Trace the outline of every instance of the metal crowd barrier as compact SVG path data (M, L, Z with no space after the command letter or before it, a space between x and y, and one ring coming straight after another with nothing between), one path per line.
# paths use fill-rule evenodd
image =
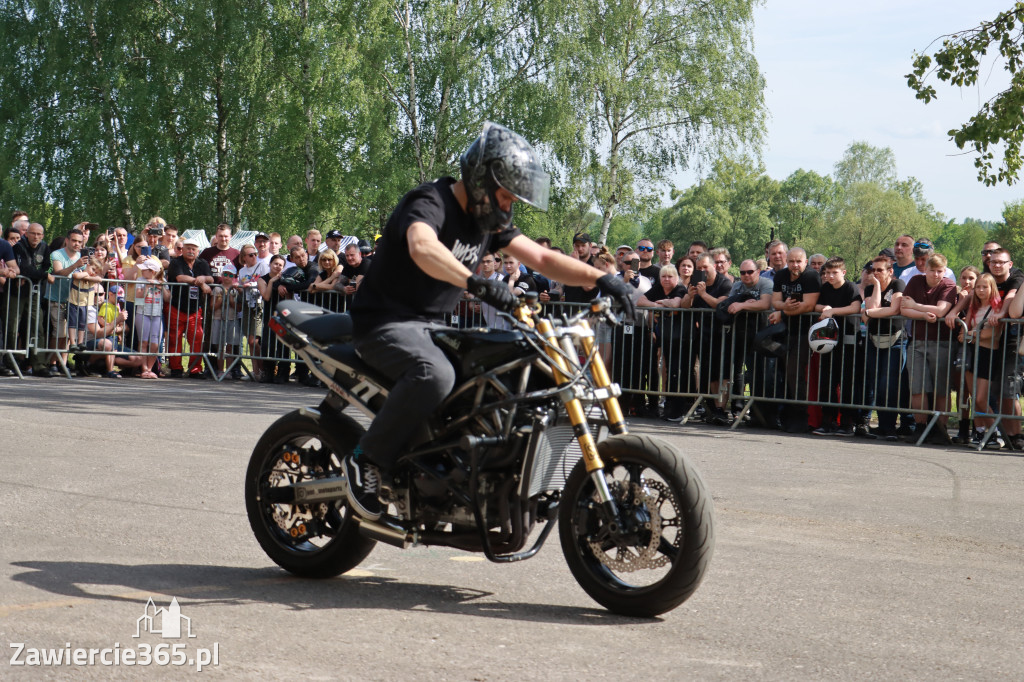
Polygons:
M19 378L24 378L16 358L21 357L28 358L30 353L30 340L36 315L32 313L39 308L32 305L34 301L33 296L34 290L30 280L22 276L7 279L0 294L0 357L0 364L16 373Z
M789 344L781 357L771 357L753 349L753 336L765 325L765 313L739 313L729 325L717 321L713 310L643 308L642 322L618 327L597 326L597 340L613 377L623 389L625 406L637 414L651 414L664 398L666 411L682 412L681 421L689 420L704 400L743 405L732 427L736 428L751 410L821 409L823 418L864 426L871 411L877 412L884 430L894 429L897 414L926 417L919 444L942 420L972 408L979 393L990 398L973 411L986 430L980 449L1001 425L1010 434L1020 433L1021 347L1024 320L1003 320L998 351L988 351L975 343L962 343L956 338L967 329L960 319L948 337L942 321L931 324L944 335L917 340L910 333L913 320L892 318L902 337L877 343L861 327L859 316L852 316L842 343L830 354L810 353L805 331L821 317L817 312L788 320L800 330L784 340ZM34 287L21 276L8 283L0 297L2 359L21 375L16 359L35 357L49 363L52 359L68 378L67 355L71 340L83 357L114 355L118 364L132 366L140 357L155 356L205 365L212 376L221 381L237 367L254 379L267 363L303 364L267 333L263 299L234 298L217 284L210 295L199 295L205 313L221 323L210 325L212 334L200 339L201 324L179 325L165 297L162 318L164 331L159 351L140 352L136 334L138 306L134 281L103 280L104 288L117 284L126 288L126 328L109 345L101 342L76 310L74 321L68 299L72 280L56 276L52 283ZM460 328L499 326L502 321L477 302L466 299L447 318L447 323ZM302 293L302 298L336 312L346 311L348 299L343 292ZM576 314L582 304L545 302L547 315ZM167 282L166 292L186 291L189 285ZM182 339L180 348L172 333Z

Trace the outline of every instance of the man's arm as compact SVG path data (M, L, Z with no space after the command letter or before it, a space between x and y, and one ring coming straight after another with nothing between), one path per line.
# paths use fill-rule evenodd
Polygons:
M574 286L593 286L605 273L576 259L552 250L546 249L523 235L517 235L505 249L527 266L556 281Z
M458 287L465 287L468 279L473 273L454 256L450 250L441 243L433 229L428 224L421 222L413 222L407 230L406 235L410 255L413 261L424 273L433 278Z
M58 268L58 261L51 255L52 274L56 276L66 276L72 273L87 262L87 258L81 257L77 260L70 263L66 268Z

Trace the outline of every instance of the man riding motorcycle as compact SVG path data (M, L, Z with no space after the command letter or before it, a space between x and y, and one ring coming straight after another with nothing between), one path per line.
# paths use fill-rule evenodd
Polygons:
M379 496L382 474L387 475L419 423L426 419L452 390L456 371L427 332L458 304L464 290L500 310L508 310L516 301L505 283L473 274L482 255L499 249L511 254L529 268L557 281L576 286L596 285L601 293L615 298L628 318L633 316L633 304L629 288L619 279L568 256L539 246L513 226L513 205L517 200L546 211L550 179L531 146L519 135L502 126L487 121L480 135L460 157L461 180L446 177L418 187L404 195L385 226L371 265L351 305L355 350L365 362L395 381L387 401L354 450L343 462L349 501L358 514L369 520L377 520L383 511Z

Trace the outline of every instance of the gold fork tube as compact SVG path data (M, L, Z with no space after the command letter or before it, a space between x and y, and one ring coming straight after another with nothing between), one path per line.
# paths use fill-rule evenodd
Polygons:
M596 443L589 429L581 401L577 398L573 398L564 401L566 410L581 450L587 471L592 472L604 469L604 464L597 451ZM557 345L552 325L548 320L541 318L536 321L537 329L546 341L545 351L554 363L558 371L559 376L557 382L560 387L569 384L572 376L571 372Z
M582 338L583 348L588 357L594 357L589 366L595 387L600 388L608 388L612 383L606 367L599 352L594 352L595 336L586 336ZM619 435L628 433L628 431L619 401L616 396L610 396L602 402L608 422L609 430L614 434ZM590 330L588 320L581 320L579 324L585 329Z

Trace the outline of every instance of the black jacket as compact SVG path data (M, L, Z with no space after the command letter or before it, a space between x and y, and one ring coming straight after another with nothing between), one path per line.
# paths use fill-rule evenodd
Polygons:
M27 239L23 238L13 247L16 262L20 270L20 274L26 277L34 284L40 283L45 277L50 265L49 257L50 249L45 241L40 241L35 249L30 249Z

